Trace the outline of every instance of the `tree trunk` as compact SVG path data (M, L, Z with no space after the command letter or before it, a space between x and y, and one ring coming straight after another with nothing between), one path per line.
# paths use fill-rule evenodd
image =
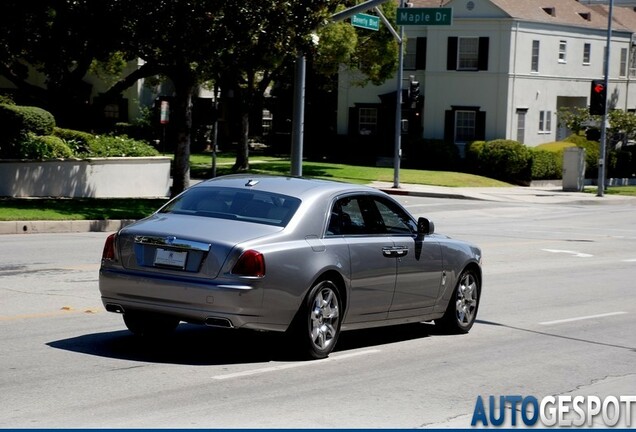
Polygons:
M245 171L249 169L249 106L246 104L241 104L241 131L238 145L236 161L232 169L234 172Z
M192 96L195 86L195 81L190 70L177 72L172 78L175 88L175 98L174 107L171 107L171 115L170 120L174 122L176 133L177 131L177 140L174 157L173 180L171 194L172 198L190 186L190 165L189 161L190 155L191 131L192 119Z

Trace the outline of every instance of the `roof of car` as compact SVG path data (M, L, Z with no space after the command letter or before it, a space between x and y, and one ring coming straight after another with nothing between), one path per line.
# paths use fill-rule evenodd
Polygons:
M333 181L307 178L263 175L244 175L241 174L218 177L198 184L197 187L221 187L242 188L261 191L270 192L293 196L300 198L306 198L312 196L328 194L352 192L356 191L365 192L376 192L376 189L365 186Z

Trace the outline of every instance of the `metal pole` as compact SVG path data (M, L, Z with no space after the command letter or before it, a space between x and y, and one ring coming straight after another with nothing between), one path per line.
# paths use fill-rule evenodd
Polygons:
M398 42L398 67L397 72L396 95L395 131L394 154L394 177L393 188L399 188L400 186L399 174L400 170L401 146L401 116L402 94L403 64L403 49L404 27L400 25L400 36ZM403 7L404 0L400 0L400 7Z
M602 119L600 139L600 152L598 164L598 182L597 197L604 197L605 183L605 173L606 151L607 128L608 118L607 114L608 110L606 99L604 106L604 111ZM609 74L610 48L612 33L613 7L614 0L610 0L609 7L607 36L604 69L604 85L606 96L609 95Z
M294 99L293 121L292 134L291 163L291 175L301 177L302 173L303 143L304 125L305 89L305 80L306 72L305 68L306 62L303 53L297 55L295 74Z

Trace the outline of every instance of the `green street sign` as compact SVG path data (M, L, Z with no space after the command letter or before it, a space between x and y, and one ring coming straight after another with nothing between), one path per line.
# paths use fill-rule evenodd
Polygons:
M353 26L371 30L378 31L380 26L380 20L378 16L371 15L359 13L352 16L351 19L351 23Z
M397 25L452 25L452 8L397 8Z

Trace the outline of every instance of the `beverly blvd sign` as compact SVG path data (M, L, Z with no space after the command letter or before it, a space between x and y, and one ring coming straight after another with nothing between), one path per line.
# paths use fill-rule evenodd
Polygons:
M452 8L398 8L396 24L399 25L452 25Z
M353 26L371 30L378 31L380 26L379 20L378 16L371 15L359 13L352 16L351 19L351 23Z

